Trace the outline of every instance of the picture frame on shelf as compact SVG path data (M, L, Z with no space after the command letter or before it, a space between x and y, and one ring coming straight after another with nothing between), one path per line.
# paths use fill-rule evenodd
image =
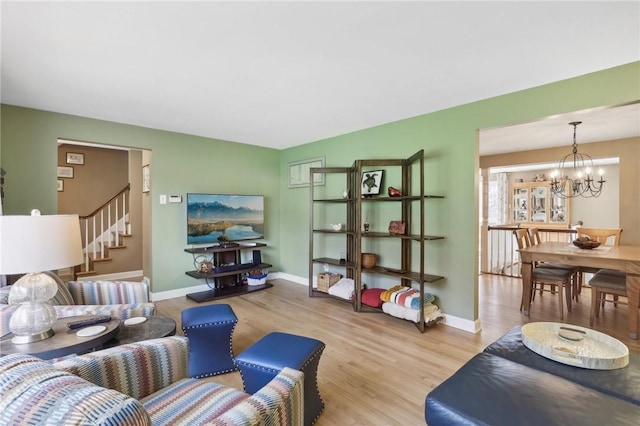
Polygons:
M66 164L84 165L84 154L82 153L67 152L66 155Z
M62 179L58 179L57 182L57 191L59 192L63 192L64 190L64 181Z
M74 175L74 170L72 166L58 166L57 171L57 177L60 178L66 178L73 179Z
M384 170L375 170L373 171L363 171L362 176L361 184L361 188L362 196L365 197L376 195L378 195L380 192Z
M319 168L324 167L325 161L325 157L317 157L309 159L291 162L288 164L289 188L308 187L310 184L310 168ZM314 176L314 185L325 185L325 180L324 173L316 173Z
M143 175L142 184L142 192L145 193L149 193L150 191L150 165L148 164L143 166L142 171L142 177Z

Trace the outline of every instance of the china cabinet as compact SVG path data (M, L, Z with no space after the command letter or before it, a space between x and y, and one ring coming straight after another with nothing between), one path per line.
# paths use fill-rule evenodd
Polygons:
M570 218L570 205L569 200L552 195L549 181L543 181L541 182L520 182L512 183L510 187L510 223L538 226L542 225L547 226L553 226L568 227Z

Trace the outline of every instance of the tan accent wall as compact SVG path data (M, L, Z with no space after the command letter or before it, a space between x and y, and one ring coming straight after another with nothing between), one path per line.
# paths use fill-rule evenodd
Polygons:
M640 245L640 137L584 144L580 144L579 148L581 152L588 153L593 159L618 157L620 161L619 170L619 225L623 229L622 244L635 245ZM481 169L493 167L515 165L556 162L565 155L570 147L563 147L535 150L486 156L480 156L479 163Z
M120 192L127 184L131 185L129 202L130 222L132 229L132 236L123 238L120 244L127 247L120 249L110 249L109 254L111 261L94 263L94 270L99 275L142 270L143 219L142 212L142 155L140 151L132 151L68 144L61 144L58 148L58 165L73 167L73 178L63 178L63 191L58 192L58 214L77 214L81 216L89 215L111 198ZM66 164L68 152L84 154L84 165Z

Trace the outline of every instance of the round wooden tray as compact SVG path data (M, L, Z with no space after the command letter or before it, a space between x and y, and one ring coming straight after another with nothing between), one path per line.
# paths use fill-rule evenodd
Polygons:
M586 328L568 324L548 322L534 322L522 326L522 340L524 345L540 355L555 361L569 365L588 369L609 370L626 367L629 362L629 351L626 345L611 336Z

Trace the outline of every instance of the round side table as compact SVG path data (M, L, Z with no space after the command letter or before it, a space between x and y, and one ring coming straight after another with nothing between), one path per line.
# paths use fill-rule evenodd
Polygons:
M46 360L61 357L72 354L80 354L92 351L97 348L101 348L103 344L112 339L117 335L121 322L120 320L115 318L108 322L97 324L107 327L104 331L96 335L85 337L81 337L76 334L80 329L71 330L67 327L67 323L74 321L88 319L95 316L90 315L61 318L57 320L53 327L55 333L52 337L42 340L34 342L22 344L15 344L11 341L13 334L11 333L4 336L0 339L0 354L4 355L16 353L21 353L30 354Z

